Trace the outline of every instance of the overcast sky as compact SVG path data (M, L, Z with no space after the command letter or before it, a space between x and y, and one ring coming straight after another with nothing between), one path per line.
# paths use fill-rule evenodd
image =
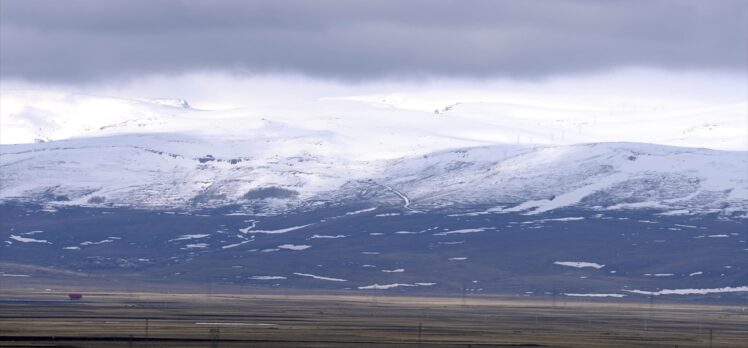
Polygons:
M431 78L487 79L504 78L527 80L605 72L623 68L644 68L679 72L716 72L745 76L748 71L748 0L689 1L456 1L305 1L170 1L166 0L90 1L2 0L0 12L0 72L3 79L74 84L209 72L239 75L290 74L347 82Z

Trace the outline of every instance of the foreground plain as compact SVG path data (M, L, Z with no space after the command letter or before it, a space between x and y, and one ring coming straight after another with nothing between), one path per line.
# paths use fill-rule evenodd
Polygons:
M5 292L0 303L0 347L211 347L486 347L516 346L563 347L748 347L748 309L746 305L706 305L596 301L569 301L558 299L537 300L481 298L396 297L386 296L258 295L211 295L132 293L86 293L83 301L68 301L62 293Z

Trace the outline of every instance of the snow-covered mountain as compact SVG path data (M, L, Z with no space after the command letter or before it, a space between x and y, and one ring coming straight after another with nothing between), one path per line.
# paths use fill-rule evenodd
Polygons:
M748 161L745 104L690 110L632 113L625 120L590 107L570 108L473 101L436 108L438 113L402 98L349 98L290 104L284 108L211 111L195 109L182 100L137 100L32 92L2 94L0 167L0 275L25 280L51 279L63 283L115 284L121 278L177 284L216 283L274 288L313 288L364 292L423 292L610 297L679 296L718 296L745 299L748 205ZM70 277L72 273L94 276Z
M280 107L259 107L216 111L193 109L182 99L160 99L140 100L38 91L2 91L0 115L0 144L17 144L90 137L140 133L175 133L226 139L274 139L273 151L300 151L289 144L277 144L278 139L305 138L315 143L314 153L340 155L357 160L395 158L455 148L503 144L522 145L566 145L602 142L633 142L739 151L748 151L748 102L685 108L646 108L624 111L608 109L598 106L545 104L538 102L497 100L461 102L430 100L426 103L416 98L413 105L404 95L394 101L388 96L345 98L329 98L320 100L289 102Z
M248 211L281 212L290 209L309 209L323 202L371 201L380 204L403 205L409 209L460 208L491 206L487 213L510 209L537 213L572 205L598 209L650 208L684 212L714 212L744 214L748 209L748 154L746 145L744 105L729 105L707 110L663 112L663 117L634 114L626 124L592 110L545 109L533 106L474 102L449 106L434 113L357 100L327 100L291 106L287 109L210 111L191 109L184 100L131 100L25 91L3 93L2 138L5 144L0 147L0 199L42 202L53 205L107 205L156 208L196 208L237 205ZM664 144L710 145L728 151L627 142L586 143L601 140L632 140ZM713 116L704 124L704 112Z

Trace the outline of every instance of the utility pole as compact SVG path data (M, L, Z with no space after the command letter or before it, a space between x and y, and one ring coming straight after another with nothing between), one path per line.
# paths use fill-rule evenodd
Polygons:
M465 285L463 283L462 292L462 296L461 303L462 307L466 307L466 297L467 289Z
M555 311L556 307L556 303L557 297L556 299L557 293L555 287L552 292L552 307Z
M650 319L652 319L654 314L654 300L655 302L654 294L650 294L649 299L649 315Z
M149 320L147 317L145 320L145 345L148 346L149 344Z
M418 346L419 348L421 347L422 339L422 323L419 323L418 328Z
M218 328L211 328L209 332L210 332L211 338L211 347L214 348L218 348L219 337L220 333L220 329Z

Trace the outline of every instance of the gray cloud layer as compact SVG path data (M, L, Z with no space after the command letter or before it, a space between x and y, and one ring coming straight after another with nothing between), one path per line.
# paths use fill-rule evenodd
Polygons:
M735 71L744 74L748 64L748 2L744 0L697 1L465 1L435 0L393 1L389 0L355 1L169 1L163 0L79 1L2 0L0 4L0 73L2 77L61 82L101 81L153 74L168 74L218 70L234 73L299 73L319 77L349 80L408 77L503 77L530 78L580 73L632 66L670 69Z

